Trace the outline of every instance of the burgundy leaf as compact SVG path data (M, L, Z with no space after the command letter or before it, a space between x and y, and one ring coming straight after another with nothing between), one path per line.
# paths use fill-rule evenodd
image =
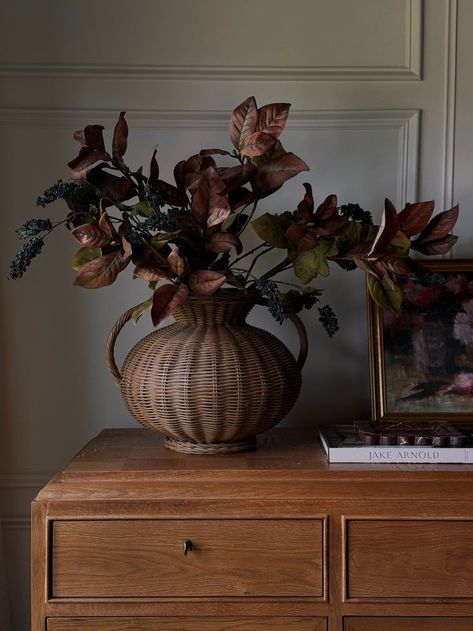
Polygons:
M71 233L74 238L83 246L100 248L109 244L111 240L109 236L96 224L83 224L73 229Z
M167 259L170 267L174 274L179 277L179 278L183 276L186 268L185 262L182 258L179 253L179 248L174 248L176 249L172 250Z
M201 156L206 157L204 156L219 155L227 155L231 156L232 154L229 152L225 150L217 148L212 148L210 149L202 149L199 154Z
M239 255L242 251L242 244L239 238L235 235L228 232L219 232L212 235L212 236L208 244L207 249L212 252L217 253L222 253L227 252L234 248Z
M435 216L421 233L415 242L417 247L433 241L438 241L444 239L454 227L458 218L459 210L458 204L449 210L444 211Z
M128 263L129 259L123 259L121 252L111 252L89 262L82 266L73 283L85 288L95 289L107 286L113 283L116 279L119 273L125 268Z
M285 233L285 236L288 242L290 249L296 252L302 252L314 249L320 243L313 231L307 227L306 223L296 223L289 226Z
M315 223L314 229L318 236L336 236L346 227L349 222L348 218L336 214L328 218Z
M187 298L189 291L186 285L182 284L177 286L169 284L166 284L159 287L154 291L152 308L151 313L152 321L155 327L163 320L171 314L174 309L184 302Z
M224 275L218 272L210 270L200 270L190 274L188 279L190 288L194 295L203 296L207 296L214 293L224 284L226 279Z
M254 97L249 97L234 110L231 117L230 127L229 131L231 141L235 148L238 149L247 136L255 132L257 128L258 118L258 112L256 102Z
M205 170L200 179L198 187L192 199L192 212L193 216L201 226L205 227L212 211L217 208L220 209L229 208L228 196L224 193L226 185L212 166Z
M257 191L265 193L272 190L276 189L286 181L297 175L303 171L308 171L309 168L304 161L292 153L286 153L268 161L260 166L254 180L254 186Z
M140 264L135 267L133 275L141 279L149 282L169 279L169 272L166 270L152 265Z
M416 250L425 255L437 255L444 254L448 253L458 240L457 236L450 234L441 239L418 244L418 241L413 242L412 249Z
M156 156L158 150L155 148L152 155L150 162L149 177L149 183L151 186L156 188L158 186L159 174L159 168Z
M125 112L121 112L120 114L114 130L112 145L112 154L113 160L120 164L124 164L122 159L127 149L128 127L125 117Z
M254 201L255 197L254 193L250 191L244 187L240 187L229 191L228 196L230 208L233 212L242 207L246 206Z
M338 213L337 206L337 195L331 194L319 205L315 213L315 219L320 221L331 218L335 213Z
M104 233L112 240L117 241L119 240L119 236L108 215L104 210L101 214L99 221L99 226Z
M375 257L383 253L387 246L389 246L394 237L398 231L399 227L399 220L396 209L390 200L386 198L385 201L385 208L381 223L369 254L370 257Z
M266 133L258 131L247 136L240 144L239 150L242 155L253 157L260 156L270 150L276 144L276 139L272 136Z
M181 160L183 161L178 162L174 168L174 177L178 190L185 190L185 176L186 160Z
M122 236L121 239L123 256L125 260L131 258L133 252L132 249L131 245L125 236Z
M102 162L107 162L109 158L108 154L103 151L91 150L89 147L83 146L80 151L77 157L69 162L68 165L71 170L71 175L72 179L80 180L85 178L87 174L93 167L95 165Z
M405 207L399 214L399 228L406 236L410 237L418 234L425 229L433 213L435 202L433 201L428 201L426 202L408 203Z
M226 167L217 169L217 172L224 181L226 185L226 192L229 192L247 183L256 172L256 168L252 163L232 167Z
M229 208L214 208L210 213L207 220L207 227L211 227L216 226L222 223L230 216L231 212Z
M103 131L104 127L100 125L89 125L84 128L84 137L86 146L94 150L105 151L105 148L103 136Z
M73 133L73 138L83 146L85 146L86 145L85 136L84 130L80 129L82 130L78 130Z
M278 138L284 129L291 105L287 103L273 103L261 107L258 111L258 130L271 135L276 139Z
M303 199L298 205L297 211L297 215L302 219L307 222L311 222L313 218L314 203L311 184L305 182L303 185L306 191Z

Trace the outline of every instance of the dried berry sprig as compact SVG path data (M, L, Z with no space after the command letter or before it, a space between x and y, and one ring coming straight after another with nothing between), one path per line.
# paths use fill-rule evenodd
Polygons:
M31 218L17 228L16 233L21 240L29 239L31 237L36 236L44 232L48 232L53 229L53 224L49 218L41 219Z
M14 280L22 278L27 268L35 257L40 254L44 243L43 239L34 235L32 238L25 242L10 265L8 278Z
M44 191L43 195L39 196L36 202L37 206L45 207L49 204L59 199L64 199L66 200L71 198L77 190L83 186L82 182L74 181L64 181L60 178L57 182Z
M319 320L329 337L332 337L339 329L338 320L335 313L330 305L326 305L318 308L319 314Z

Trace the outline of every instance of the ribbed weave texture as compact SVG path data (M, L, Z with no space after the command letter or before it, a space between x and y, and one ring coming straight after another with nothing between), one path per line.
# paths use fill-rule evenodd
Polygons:
M229 290L210 297L189 299L174 312L176 323L153 332L138 342L125 359L122 371L121 391L130 412L134 418L147 427L179 441L189 441L202 445L245 440L267 430L282 420L296 401L301 385L300 370L293 356L281 341L266 331L248 325L244 320L254 304L251 296Z

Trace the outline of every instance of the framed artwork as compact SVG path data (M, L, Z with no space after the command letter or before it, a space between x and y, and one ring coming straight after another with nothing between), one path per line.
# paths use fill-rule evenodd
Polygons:
M369 336L372 410L373 419L390 421L395 420L444 420L452 422L473 422L473 259L452 259L432 262L422 262L427 271L418 275L415 280L405 280L404 285L404 298L399 314L383 311L368 295Z

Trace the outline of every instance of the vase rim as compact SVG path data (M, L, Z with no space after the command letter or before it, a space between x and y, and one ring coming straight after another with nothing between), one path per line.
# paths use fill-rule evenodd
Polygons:
M240 303L242 302L254 304L261 298L258 293L236 288L226 288L217 290L215 293L208 296L203 296L189 295L186 302L203 303L201 302L218 303Z

